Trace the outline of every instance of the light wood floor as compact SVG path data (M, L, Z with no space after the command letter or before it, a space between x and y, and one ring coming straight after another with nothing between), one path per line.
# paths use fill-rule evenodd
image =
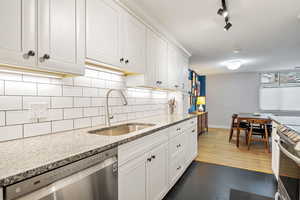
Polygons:
M228 142L229 130L223 129L209 129L208 133L199 136L199 141L198 146L199 150L199 154L196 160L198 161L216 164L238 168L267 173L272 173L271 164L271 153L267 153L264 148L264 144L261 142L254 142L251 146L249 152L245 143L244 134L245 133L241 132L240 144L240 148L236 148L235 142L236 142L235 136L230 143Z

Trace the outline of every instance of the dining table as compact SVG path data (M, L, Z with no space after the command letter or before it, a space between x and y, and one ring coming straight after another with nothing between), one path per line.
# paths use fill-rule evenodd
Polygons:
M245 122L254 120L259 121L265 121L270 119L271 114L267 113L238 113L237 120L237 135L236 146L239 147L240 140L239 142L240 134L240 122L246 121Z

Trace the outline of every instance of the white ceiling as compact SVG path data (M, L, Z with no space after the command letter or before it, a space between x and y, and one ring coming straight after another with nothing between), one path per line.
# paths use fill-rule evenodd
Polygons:
M236 71L265 71L281 69L294 69L295 66L300 66L300 17L300 0L227 0L228 7L230 16L233 27L227 32L223 31L224 19L216 14L217 10L221 7L221 0L125 0L128 2L137 5L158 21L187 49L192 53L191 63L193 69L205 74L231 72L221 63L233 59L241 59L245 62L241 68ZM237 48L241 52L233 53Z

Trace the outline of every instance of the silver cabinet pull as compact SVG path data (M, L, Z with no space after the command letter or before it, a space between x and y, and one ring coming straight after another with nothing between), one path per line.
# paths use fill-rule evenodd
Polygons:
M50 59L50 55L48 54L44 54L43 57L40 57L40 62L44 62L46 60Z
M30 50L25 54L23 56L24 59L29 59L30 57L34 57L35 56L35 52L32 50Z

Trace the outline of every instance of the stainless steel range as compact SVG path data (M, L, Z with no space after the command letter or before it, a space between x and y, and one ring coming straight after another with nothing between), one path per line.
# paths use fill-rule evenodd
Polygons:
M280 137L280 141L277 141L280 149L279 173L278 186L278 192L276 196L275 200L300 200L300 191L299 193L300 185L300 132L297 131L297 127L289 126L280 126L278 129L278 134Z

